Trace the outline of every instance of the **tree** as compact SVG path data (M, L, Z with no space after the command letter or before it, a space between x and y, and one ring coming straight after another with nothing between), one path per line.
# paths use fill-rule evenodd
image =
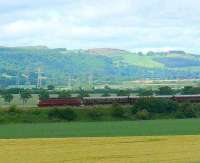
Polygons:
M55 86L53 85L48 85L47 88L49 90L54 90L55 88Z
M31 92L28 90L24 90L20 92L20 97L23 101L23 104L27 103L28 99L32 97Z
M10 93L5 93L1 96L4 98L4 101L10 103L13 99L14 98L12 94Z
M104 87L104 89L109 91L110 90L112 89L107 85Z
M148 89L143 89L139 91L138 94L140 96L152 96L153 95L153 91L150 89L146 90Z
M107 97L111 96L110 91L111 93L111 88L110 87L106 85L103 90L102 93L102 97Z
M148 111L150 113L168 113L175 112L178 108L179 107L177 102L170 100L161 98L145 97L144 98L140 98L136 101L132 110L133 113L136 113L138 111L144 110L144 109Z
M110 93L106 91L106 93L105 91L102 95L102 97L110 97L112 95Z
M130 96L130 92L127 90L120 90L117 92L117 96Z
M49 92L47 90L43 90L41 91L40 91L39 95L39 99L42 100L50 99L49 98Z
M192 86L186 86L181 90L181 94L187 95L188 94L193 94L193 90L194 90Z
M58 97L61 98L71 98L72 96L70 92L68 91L62 91L58 93Z
M196 94L200 94L200 87L199 87L186 86L181 90L181 94L188 95Z
M167 86L163 86L165 87L160 87L157 93L159 95L173 95L174 93L171 87Z
M90 96L88 92L81 88L80 88L78 97L82 98L83 97L89 97Z

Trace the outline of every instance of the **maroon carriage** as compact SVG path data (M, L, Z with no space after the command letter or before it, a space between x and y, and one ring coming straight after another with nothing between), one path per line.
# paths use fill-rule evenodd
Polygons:
M81 99L75 98L62 98L64 99L60 98L49 98L51 99L44 100L40 100L39 104L37 105L40 107L44 107L59 106L80 106L82 103Z

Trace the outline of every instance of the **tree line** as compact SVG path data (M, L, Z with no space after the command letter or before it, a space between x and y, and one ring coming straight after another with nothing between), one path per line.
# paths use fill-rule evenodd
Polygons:
M101 96L106 97L112 96L114 94L117 96L129 96L133 94L135 95L142 96L164 95L178 95L176 94L185 95L189 95L200 94L200 87L186 86L181 89L172 89L171 87L167 86L160 87L156 90L148 89L127 89L123 90L110 88L111 87L106 86L102 89L96 89L86 90L82 88L78 90L56 90L54 86L53 85L49 85L46 89L35 89L37 88L29 89L14 88L8 89L0 89L0 94L4 101L8 103L11 103L14 98L14 94L19 94L21 99L25 105L30 98L31 98L33 94L37 94L38 95L40 100L44 100L50 98L51 94L55 94L58 95L58 98L71 98L73 94L77 94L77 97L80 98L85 97L89 97L91 93L92 94L101 94Z

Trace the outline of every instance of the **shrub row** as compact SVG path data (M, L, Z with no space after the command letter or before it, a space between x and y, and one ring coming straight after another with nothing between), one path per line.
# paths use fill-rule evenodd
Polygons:
M135 114L137 119L148 120L146 119L151 119L155 116L153 115L158 115L157 118L159 117L162 118L167 116L170 118L179 118L177 119L184 118L193 118L200 117L200 105L198 104L191 103L187 102L183 103L178 103L174 101L160 98L161 99L156 98L148 97L150 98L145 97L147 98L140 98L135 104L132 109L132 113Z
M81 108L69 108L71 107L64 108L60 108L34 109L22 109L18 108L14 105L12 105L6 110L0 110L0 123L19 123L23 122L32 123L49 122L72 121L109 121L127 119L131 119L131 113L129 117L126 116L125 113L130 112L130 107L122 107L119 105L115 105L106 107L100 106L101 107Z
M124 107L117 104L113 104L112 106L98 106L79 108L69 108L71 107L63 108L36 109L19 109L14 105L10 106L9 110L0 110L0 123L10 123L27 122L31 123L42 122L48 122L71 121L102 121L125 120L146 120L150 119L179 118L193 118L200 117L200 104L184 103L179 104L173 101L164 99L145 98L141 98L132 106L128 106Z

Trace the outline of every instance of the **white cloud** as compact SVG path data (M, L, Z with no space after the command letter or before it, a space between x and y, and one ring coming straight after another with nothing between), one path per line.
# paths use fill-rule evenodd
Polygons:
M200 1L196 0L147 0L108 0L95 1L87 0L79 0L75 1L71 0L60 0L56 1L50 0L44 0L39 2L38 0L13 0L12 3L9 1L0 0L0 44L17 46L24 45L40 44L55 47L79 48L100 47L109 47L129 49L151 49L180 48L192 51L200 52L200 48L198 44L200 36L199 9Z

